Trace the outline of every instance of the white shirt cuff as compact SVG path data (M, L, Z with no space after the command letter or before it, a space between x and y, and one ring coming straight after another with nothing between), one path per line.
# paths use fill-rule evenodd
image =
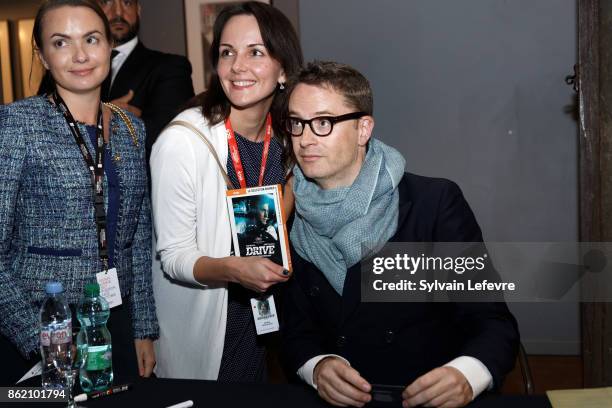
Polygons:
M473 400L485 390L493 388L493 379L487 367L479 360L473 357L467 356L461 356L444 365L446 366L453 367L460 371L465 376L473 391L472 400Z
M297 375L306 383L311 386L315 389L317 389L317 385L314 383L314 370L317 364L323 359L327 357L336 357L344 361L350 366L350 363L344 358L338 355L332 354L325 354L316 356L310 359L302 366L297 370Z

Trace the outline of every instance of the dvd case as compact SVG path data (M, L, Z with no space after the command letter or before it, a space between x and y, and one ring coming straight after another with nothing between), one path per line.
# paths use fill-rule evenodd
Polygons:
M291 263L286 226L284 222L282 203L282 185L271 185L267 186L230 190L226 192L235 256L258 256L265 257L291 271Z

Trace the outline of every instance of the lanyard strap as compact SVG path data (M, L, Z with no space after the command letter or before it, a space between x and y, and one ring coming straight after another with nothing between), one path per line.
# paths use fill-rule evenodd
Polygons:
M236 174L242 189L246 188L246 180L236 140L229 117L225 121L226 133L227 135L230 154ZM266 117L266 128L264 140L264 146L262 154L261 165L259 176L258 186L262 186L271 141L272 125L271 116L269 112Z
M97 228L99 256L106 271L109 266L109 260L106 235L107 227L106 212L104 206L103 181L104 177L104 147L103 130L102 111L101 106L98 113L96 135L96 159L95 163L80 132L76 122L66 104L58 93L54 92L52 96L55 103L60 109L78 146L91 175L95 216L95 220Z

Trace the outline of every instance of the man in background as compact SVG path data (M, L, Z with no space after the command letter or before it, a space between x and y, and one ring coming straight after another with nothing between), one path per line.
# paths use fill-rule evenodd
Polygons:
M146 48L138 38L141 7L138 0L98 0L110 23L114 46L111 70L102 88L102 99L113 103L133 113L144 121L147 133L146 150L148 159L152 145L163 128L178 112L180 106L192 97L194 93L191 77L191 66L186 57L164 53Z

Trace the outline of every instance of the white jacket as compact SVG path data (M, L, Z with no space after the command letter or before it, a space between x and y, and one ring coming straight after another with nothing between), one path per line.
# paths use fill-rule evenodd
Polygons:
M184 127L172 126L162 132L153 147L150 161L152 184L152 200L154 223L157 239L157 251L161 258L162 271L158 262L153 269L153 286L161 337L155 343L157 364L155 372L158 377L217 380L224 344L227 315L227 287L225 283L217 286L202 285L193 278L193 266L201 256L221 257L230 256L231 234L226 199L226 186L217 164L203 141L192 131ZM198 108L192 108L179 114L175 119L189 122L205 134L216 150L222 165L227 162L228 149L224 123L210 127Z

